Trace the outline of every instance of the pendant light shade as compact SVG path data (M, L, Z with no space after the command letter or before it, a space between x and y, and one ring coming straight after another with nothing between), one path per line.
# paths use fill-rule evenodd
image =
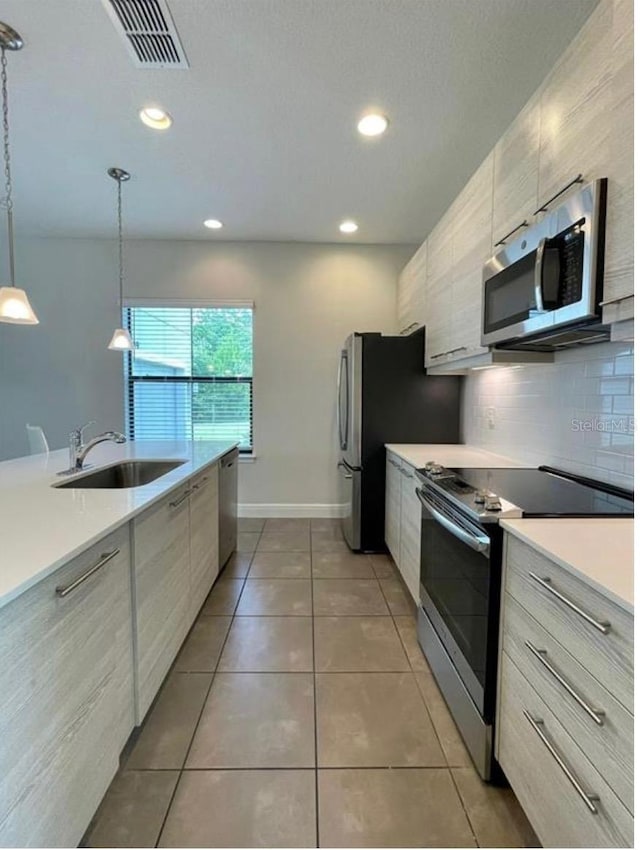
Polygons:
M120 311L122 314L123 302L123 281L124 277L123 254L122 217L122 183L130 180L130 174L121 168L111 167L107 172L109 176L117 182L117 209L118 231L119 271L119 305ZM117 328L114 333L108 346L109 350L124 351L130 351L134 349L133 341L128 330L123 328Z
M7 50L14 51L22 49L23 41L19 34L6 23L0 21L0 76L2 95L3 150L6 193L4 201L7 217L8 252L10 285L0 287L0 322L16 324L37 325L39 321L24 290L15 286L14 236L13 227L13 209L9 133L8 92L7 79Z
M134 346L133 341L129 332L127 329L119 328L114 331L110 342L108 348L112 350L122 351L133 350Z
M4 286L0 288L0 321L7 323L33 325L40 323L32 308L25 290L12 286Z

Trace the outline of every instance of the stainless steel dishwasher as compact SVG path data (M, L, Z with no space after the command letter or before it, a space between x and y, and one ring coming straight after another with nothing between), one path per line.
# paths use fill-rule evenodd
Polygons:
M239 452L237 447L223 456L220 461L219 490L219 568L222 569L236 548L237 536L238 471L238 460Z

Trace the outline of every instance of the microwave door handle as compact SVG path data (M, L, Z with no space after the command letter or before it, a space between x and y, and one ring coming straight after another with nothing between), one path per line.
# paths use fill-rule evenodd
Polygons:
M416 493L421 503L432 516L439 524L467 546L475 551L486 555L490 547L490 540L488 536L478 536L471 534L435 509L425 498L420 490L416 488Z
M558 299L560 284L560 258L558 249L550 246L549 238L543 237L537 246L534 273L534 290L536 310L539 314L558 307Z

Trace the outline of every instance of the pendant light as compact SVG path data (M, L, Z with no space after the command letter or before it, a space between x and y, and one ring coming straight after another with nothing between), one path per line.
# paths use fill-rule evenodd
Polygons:
M122 183L130 180L130 174L124 170L119 168L114 167L107 170L108 175L117 182L117 208L118 230L119 268L119 304L120 312L122 315L123 303L123 248L122 225ZM132 339L128 330L124 328L117 328L114 332L108 347L109 349L119 351L129 351L134 349L134 345Z
M5 205L7 216L9 274L10 286L0 286L0 322L33 325L40 323L30 304L25 290L15 287L15 280L13 213L12 188L10 162L8 104L7 71L7 50L16 51L21 49L23 45L22 37L7 24L0 22L0 30L1 72L3 136L5 185L6 189Z

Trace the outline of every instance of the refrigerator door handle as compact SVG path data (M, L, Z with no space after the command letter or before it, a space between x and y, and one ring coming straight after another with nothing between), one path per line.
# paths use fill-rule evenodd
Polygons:
M342 426L342 391L343 381L347 375L346 394L346 408L348 417L349 403L349 394L347 370L345 368L348 356L346 350L342 350L338 369L337 386L337 424L340 450L344 450L347 448L346 435L348 432L348 418L345 424L345 432L343 435Z
M349 470L349 469L343 461L339 461L337 465L339 469L343 469L343 477L346 479L353 479L353 474Z

